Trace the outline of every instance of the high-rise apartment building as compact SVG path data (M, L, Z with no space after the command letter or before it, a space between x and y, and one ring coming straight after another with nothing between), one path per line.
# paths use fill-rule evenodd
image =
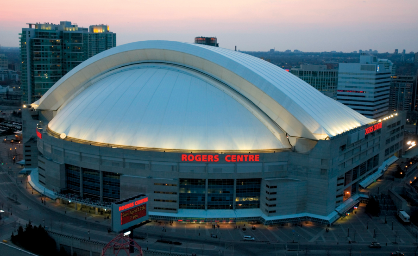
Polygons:
M29 28L23 28L20 39L21 45L22 75L21 79L22 85L22 99L23 103L32 103L38 99L54 84L63 76L76 66L90 57L100 52L116 46L116 34L109 31L108 25L90 26L91 32L86 28L81 27L68 21L61 21L60 24L44 23L28 24Z
M5 69L7 70L8 68L8 59L6 55L4 54L0 54L0 68Z
M89 58L103 51L111 48L116 46L116 34L109 31L109 27L110 26L101 24L102 25L91 25L89 28L89 45L88 56Z
M388 113L389 111L389 100L392 66L390 61L386 60L382 61L373 56L364 53L360 55L360 63L340 63L339 66L337 94L337 100L347 106L367 117L376 119Z
M416 96L417 76L406 76L402 75L400 76L392 76L391 86L390 91L390 111L413 111L415 108L416 100Z
M195 43L198 44L210 45L211 46L219 47L219 44L217 42L217 38L215 37L206 37L200 36L202 37L195 37Z
M327 69L327 65L301 65L300 68L292 68L290 72L306 82L321 92L325 95L334 99L336 99L337 94L338 74L338 69Z

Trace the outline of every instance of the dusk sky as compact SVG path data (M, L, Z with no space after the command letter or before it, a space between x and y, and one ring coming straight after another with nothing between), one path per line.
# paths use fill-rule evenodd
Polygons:
M193 42L194 36L216 36L221 47L233 49L236 44L239 50L266 51L274 47L279 51L298 49L304 51L340 51L349 52L361 49L372 49L381 52L393 52L395 48L418 52L418 0L255 0L213 0L209 1L189 0L104 0L42 1L16 0L14 1L3 1L0 19L0 45L17 47L19 43L18 37L22 27L27 27L26 23L46 22L57 23L64 20L70 21L84 27L95 24L109 24L111 32L117 32L117 45L138 41L159 39L186 42Z

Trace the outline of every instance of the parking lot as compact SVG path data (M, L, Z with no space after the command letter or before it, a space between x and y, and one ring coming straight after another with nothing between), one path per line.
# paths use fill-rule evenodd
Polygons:
M327 233L327 226L314 223L304 222L302 226L288 225L280 226L276 225L272 226L256 225L253 231L250 224L245 224L246 231L242 230L244 223L231 224L225 223L219 223L219 228L213 228L212 223L200 224L179 222L175 222L171 225L166 222L152 222L138 229L138 232L145 234L148 233L163 236L175 236L179 238L186 237L200 238L203 240L209 240L223 242L243 240L244 235L248 235L254 237L256 241L260 242L281 243L292 243L292 242L325 244L350 243L370 243L373 241L377 241L383 245L397 243L401 245L413 245L416 241L416 237L394 216L386 216L387 225L385 222L385 216L375 217L371 218L365 211L365 205L362 203L356 212L339 220L329 227ZM216 238L211 237L211 234L215 234ZM235 228L236 225L241 228Z

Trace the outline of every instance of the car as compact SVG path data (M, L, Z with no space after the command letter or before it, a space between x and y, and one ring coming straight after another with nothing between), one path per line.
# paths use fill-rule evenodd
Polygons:
M399 251L395 251L397 252L392 252L391 255L394 256L404 256L405 254Z
M217 238L217 235L213 234L211 234L212 239L213 238Z
M249 241L253 241L256 239L254 237L250 236L244 236L243 240Z
M372 242L369 246L369 248L381 248L381 247L380 243L376 242Z

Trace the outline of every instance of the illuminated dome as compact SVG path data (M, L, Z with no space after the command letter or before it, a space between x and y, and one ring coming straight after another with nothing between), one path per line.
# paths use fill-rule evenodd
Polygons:
M123 68L99 78L62 108L49 124L50 129L59 133L64 133L71 138L120 145L150 148L199 150L238 150L277 149L286 147L252 112L230 95L222 90L224 86L220 83L194 72L173 66L162 64L158 65L144 64L139 64Z
M39 109L56 110L57 114L48 125L49 130L58 133L65 133L68 139L74 139L128 146L165 149L209 150L254 150L291 148L287 137L304 138L315 140L325 139L374 121L327 97L300 79L276 66L260 59L238 52L211 46L165 41L145 41L119 46L98 54L79 65L61 79L37 102L32 105Z

